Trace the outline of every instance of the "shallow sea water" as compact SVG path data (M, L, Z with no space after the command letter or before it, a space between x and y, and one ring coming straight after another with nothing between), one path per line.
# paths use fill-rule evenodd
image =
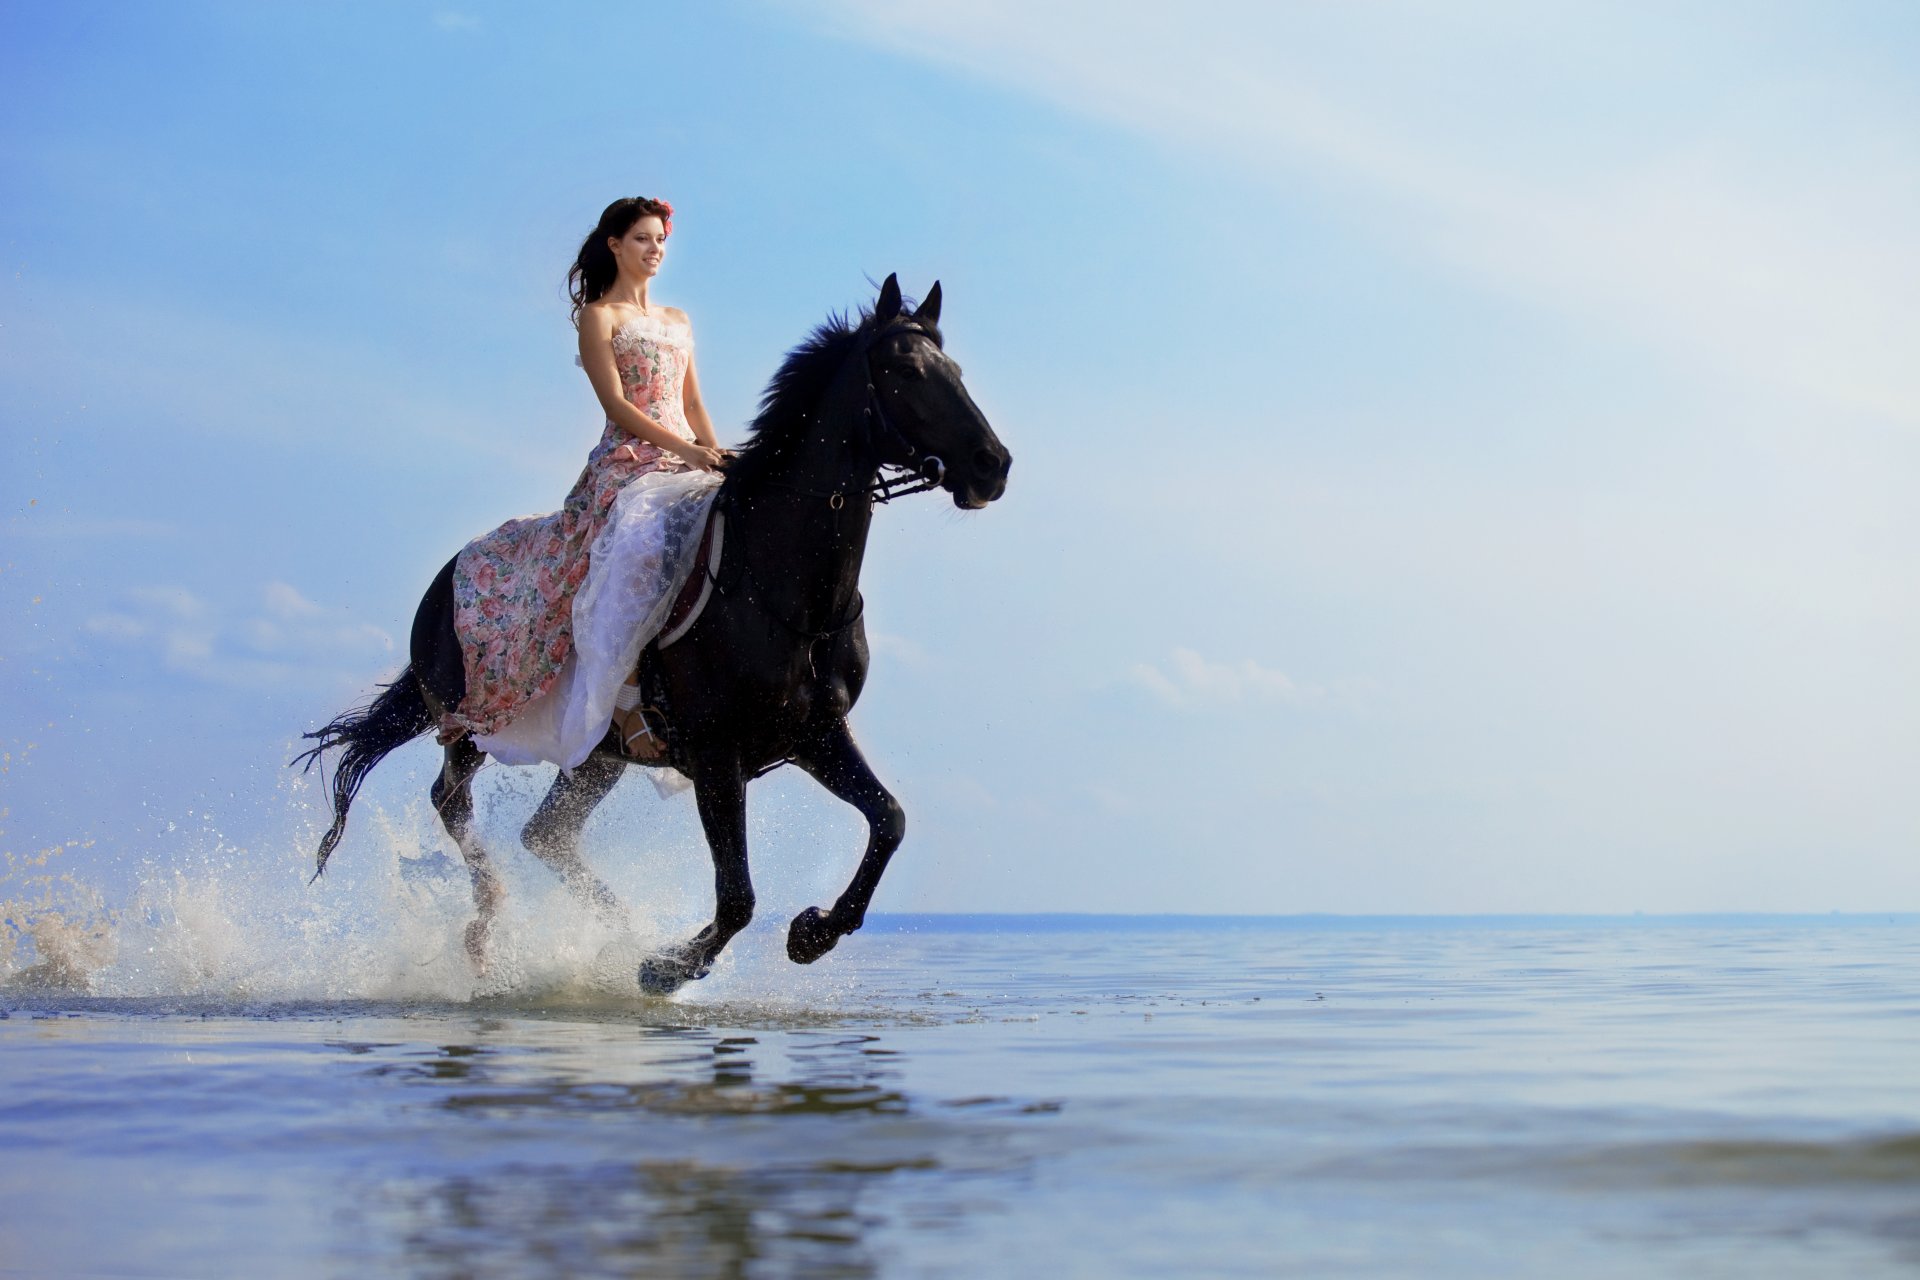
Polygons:
M711 978L666 1001L581 981L452 998L289 998L237 992L62 995L16 980L0 999L0 1274L116 1275L1181 1276L1866 1276L1920 1274L1920 919L1901 917L1645 920L880 918L809 972L785 964L777 925L755 925Z

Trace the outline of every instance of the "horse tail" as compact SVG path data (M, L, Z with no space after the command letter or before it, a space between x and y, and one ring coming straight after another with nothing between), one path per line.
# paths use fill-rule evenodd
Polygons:
M302 736L318 740L318 745L296 756L290 765L304 765L303 772L310 769L327 749L342 748L333 772L332 787L333 823L318 845L314 879L318 878L344 831L348 810L367 773L392 750L434 728L434 721L410 664L367 705L344 713L320 729Z

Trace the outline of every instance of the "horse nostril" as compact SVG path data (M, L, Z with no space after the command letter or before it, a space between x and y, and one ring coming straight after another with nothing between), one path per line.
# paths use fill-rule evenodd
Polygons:
M1010 459L1002 456L999 451L983 447L976 450L974 460L979 470L986 475L994 476L1003 475Z

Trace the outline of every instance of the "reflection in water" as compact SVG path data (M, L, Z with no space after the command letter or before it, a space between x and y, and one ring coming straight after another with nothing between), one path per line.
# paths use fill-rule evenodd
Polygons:
M715 974L717 1004L525 994L508 1001L237 1003L209 996L0 998L0 1267L25 1274L680 1275L1303 1275L1482 1277L1912 1276L1920 1262L1920 1093L1915 1087L1920 919L1894 925L1245 927L954 933L876 939L847 995L770 1003L741 975Z
M430 1106L478 1141L469 1158L360 1187L355 1239L377 1234L404 1240L409 1260L425 1275L574 1274L863 1276L880 1271L880 1257L867 1236L895 1215L862 1202L877 1183L932 1173L949 1183L956 1173L935 1153L952 1139L942 1121L922 1119L896 1084L901 1056L868 1034L794 1032L778 1036L778 1053L795 1079L762 1078L755 1067L763 1039L680 1027L635 1028L641 1079L611 1079L605 1052L562 1065L473 1043L420 1047L336 1042L363 1075L399 1078L440 1092ZM935 1212L915 1215L915 1227L940 1225ZM930 1199L952 1192L929 1185ZM583 1131L598 1139L583 1148Z
M423 1273L453 1276L607 1273L738 1276L757 1274L858 1276L878 1274L877 1261L861 1237L877 1220L859 1210L863 1182L876 1174L828 1172L802 1166L742 1170L665 1157L622 1165L522 1165L471 1176L457 1173L404 1188L389 1188L393 1208L409 1220L403 1232L408 1252Z

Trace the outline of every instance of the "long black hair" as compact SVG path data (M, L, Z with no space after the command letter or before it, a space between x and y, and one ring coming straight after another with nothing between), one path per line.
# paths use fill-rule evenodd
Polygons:
M577 328L579 314L586 304L598 300L617 278L617 262L607 244L607 237L622 238L642 216L658 216L663 222L663 234L671 234L672 207L667 201L645 197L624 197L607 206L594 229L585 239L568 274L569 294L572 301L571 319Z

